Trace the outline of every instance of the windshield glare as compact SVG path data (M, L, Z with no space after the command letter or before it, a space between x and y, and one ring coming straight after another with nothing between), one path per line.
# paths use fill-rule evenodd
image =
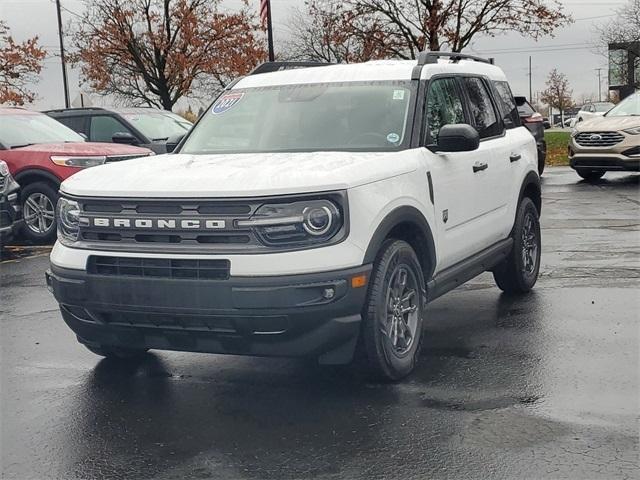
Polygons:
M606 112L611 109L614 105L615 104L609 103L605 103L603 104L595 104L594 103L595 111L599 113L602 112Z
M178 135L184 135L190 128L193 125L185 119L177 115L167 112L143 112L139 113L126 113L122 115L146 137L157 141L166 140L170 137Z
M72 142L85 142L84 138L74 131L48 116L43 114L31 114L17 114L5 115L1 116L2 126L0 129L0 141L6 148L12 148L34 144Z
M605 116L627 116L640 115L640 93L637 93L630 96L622 101L608 112Z
M353 82L264 87L232 90L224 93L214 103L191 133L180 152L193 154L208 153L280 152L297 151L360 150L374 151L397 150L403 147L407 141L407 121L413 85L409 82L389 82Z

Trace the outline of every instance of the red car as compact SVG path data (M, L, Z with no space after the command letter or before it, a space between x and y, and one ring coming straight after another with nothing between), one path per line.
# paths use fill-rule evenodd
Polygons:
M120 144L106 143L89 143L80 135L47 115L18 108L0 108L0 159L6 162L12 175L21 186L21 199L24 221L23 235L29 240L40 243L52 241L56 235L55 212L59 186L62 181L81 169L115 161L120 161L153 154L149 149Z

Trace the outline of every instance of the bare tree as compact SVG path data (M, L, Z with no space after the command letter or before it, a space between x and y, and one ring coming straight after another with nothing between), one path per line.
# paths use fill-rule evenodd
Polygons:
M0 20L0 104L7 103L20 105L34 101L35 95L27 86L39 81L39 74L42 68L42 62L46 55L46 51L39 46L37 36L20 43L15 42L10 33L9 29L5 23Z
M557 0L345 0L344 4L360 15L377 19L386 33L382 41L391 40L402 45L402 49L394 53L401 58L415 58L419 52L427 49L433 51L445 49L460 53L478 35L494 36L509 31L516 31L525 36L536 38L553 33L555 29L572 21L571 17L563 12L562 4Z
M346 7L342 1L332 0L323 1L306 2L304 9L295 9L290 19L291 40L287 44L288 58L295 60L307 60L344 63L365 61L392 56L401 47L394 37L386 37L387 33L380 20L372 16L357 15L355 11Z
M564 113L566 109L572 107L574 103L572 99L572 91L569 87L568 81L566 77L563 73L559 73L555 68L550 73L546 82L547 89L542 92L541 100L552 108L557 108L560 113L562 125L564 126Z

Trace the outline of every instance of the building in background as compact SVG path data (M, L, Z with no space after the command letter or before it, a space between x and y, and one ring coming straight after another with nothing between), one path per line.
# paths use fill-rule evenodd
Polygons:
M609 53L609 90L617 92L620 99L624 98L640 88L640 42L627 42L623 43L610 43L608 47Z

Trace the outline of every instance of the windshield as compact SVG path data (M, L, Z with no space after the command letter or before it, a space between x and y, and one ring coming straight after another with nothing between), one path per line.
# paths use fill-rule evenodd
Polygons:
M36 144L70 142L84 142L84 138L77 133L47 115L30 113L22 114L17 113L15 114L1 116L2 127L0 129L0 141L6 148L14 148Z
M408 142L407 121L413 86L410 82L398 81L380 82L350 82L278 86L231 90L220 96L190 134L180 152L193 154L206 153L224 153L353 150L379 151L400 149Z
M135 113L126 113L122 114L130 123L149 139L156 141L166 140L170 137L178 135L183 135L191 128L192 124L185 119L175 114L168 112L137 112Z
M631 116L640 115L640 93L637 93L630 96L621 102L609 111L606 115L607 117L614 116Z
M615 105L611 103L602 103L600 104L594 104L595 110L595 112L601 113L602 112L606 112L611 109Z

